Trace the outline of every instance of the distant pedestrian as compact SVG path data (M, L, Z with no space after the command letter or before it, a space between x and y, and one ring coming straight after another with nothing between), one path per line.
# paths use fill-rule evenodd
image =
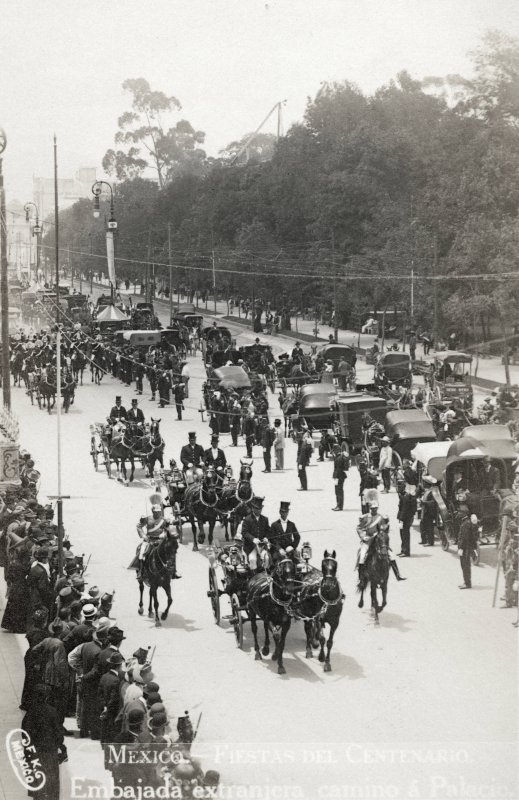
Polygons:
M274 442L275 464L275 470L284 470L284 460L285 438L281 419L277 418L274 422L275 438Z
M300 448L297 461L298 475L301 485L298 491L308 491L306 468L309 464L311 455L313 449L312 444L303 438Z
M393 460L393 451L390 445L388 437L384 436L381 440L381 446L379 456L379 469L382 479L384 487L384 492L387 493L390 491L391 481L391 471Z
M349 458L346 451L341 450L340 444L336 444L333 449L334 459L333 479L335 486L336 506L331 510L338 511L342 511L344 506L344 482L347 477L347 473L349 468Z
M405 557L410 557L410 529L416 513L417 507L416 497L405 490L400 496L399 502L398 515L397 517L400 522L401 550L398 556Z
M465 518L462 522L458 536L458 553L463 576L464 583L458 588L463 589L468 589L472 588L471 577L471 569L472 557L477 551L480 529L478 518L476 514L472 514L469 518Z

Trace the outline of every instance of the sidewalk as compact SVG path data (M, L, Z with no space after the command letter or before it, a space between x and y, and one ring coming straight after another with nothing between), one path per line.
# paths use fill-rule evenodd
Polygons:
M474 379L474 383L482 388L491 391L495 388L506 385L504 368L499 357L480 357L478 366L477 375ZM330 334L334 335L334 329L327 325L318 325L317 340L314 334L315 320L291 317L291 331L281 331L279 335L295 340L299 337L306 342L315 341L322 343L327 342ZM373 335L363 334L350 330L338 329L338 340L340 344L346 344L354 347L362 354L371 346L377 337ZM199 303L197 307L207 316L214 316L214 302L212 298L206 303ZM246 319L237 315L234 308L233 315L228 319L235 324L242 324L247 327L251 326L250 316ZM519 365L509 365L509 371L512 385L519 384ZM225 301L217 301L216 306L217 315L226 318L229 312L228 306ZM138 297L140 288L131 284L127 293L123 287L122 294L127 294ZM169 308L169 299L155 298L154 302L159 304L164 308ZM420 343L417 348L417 359L423 358L423 350ZM386 338L386 345L390 346L396 339ZM186 297L180 297L180 303L188 303ZM177 304L177 294L173 299L173 309ZM107 281L96 286L110 286ZM77 279L74 284L75 289L80 287Z

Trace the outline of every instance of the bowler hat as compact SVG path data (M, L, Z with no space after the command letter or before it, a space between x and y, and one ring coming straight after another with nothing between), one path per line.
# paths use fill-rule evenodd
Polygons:
M128 715L128 722L130 725L135 724L139 724L144 720L145 716L145 712L144 708L140 708L136 707L129 710Z
M159 713L162 713L166 711L165 707L163 703L159 701L157 701L149 707L149 712L151 716L153 716Z
M107 660L107 664L108 663L112 666L120 666L124 661L124 659L122 655L119 651L115 651Z
M168 724L168 718L165 712L159 712L153 715L152 715L149 721L148 726L151 728L157 728L162 727Z
M108 631L108 637L111 642L120 642L125 639L124 632L120 628L116 626L111 626Z
M155 705L161 705L162 698L159 692L155 691L150 693L142 692L146 700L149 709Z
M149 696L151 693L155 693L159 691L159 686L156 682L152 681L150 681L145 685L143 689L143 693L145 697Z
M253 496L250 502L252 506L260 508L262 508L264 503L264 498L262 497L257 496Z

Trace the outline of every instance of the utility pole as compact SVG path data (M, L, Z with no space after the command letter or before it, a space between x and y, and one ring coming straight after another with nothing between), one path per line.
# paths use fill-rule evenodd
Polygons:
M145 302L151 302L151 297L149 275L149 267L151 259L151 228L149 228L148 233L147 256L145 271L145 289L144 298Z
M7 228L5 194L4 188L1 156L6 147L7 139L4 131L0 127L0 276L1 310L2 363L3 383L3 404L10 411L11 405L10 363L9 356L9 309L8 286L7 241Z
M213 229L211 226L211 232L212 254L212 269L213 285L214 307L214 314L216 315L217 311L216 290L216 278L215 261L214 244Z
M411 273L411 304L410 313L411 325L415 324L414 323L414 262L412 262Z
M67 249L68 265L70 272L71 288L75 287L74 286L74 270L72 261L70 245L68 245Z
M332 229L331 236L332 267L333 269L333 294L334 316L334 339L336 343L338 340L338 325L337 302L337 278L335 266L335 243L334 232Z
M55 227L55 268L56 290L57 354L57 471L58 475L57 500L58 554L58 575L63 576L63 540L64 536L63 521L63 502L61 490L61 344L59 292L59 221L58 188L57 145L56 135L54 133L54 205Z
M169 304L170 326L172 326L173 316L173 299L172 276L172 269L171 242L171 223L168 222L168 253L169 275Z
M436 232L433 237L433 267L432 271L433 283L433 300L434 306L433 329L433 336L434 348L437 349L438 333L438 298L437 283L438 261L438 240Z

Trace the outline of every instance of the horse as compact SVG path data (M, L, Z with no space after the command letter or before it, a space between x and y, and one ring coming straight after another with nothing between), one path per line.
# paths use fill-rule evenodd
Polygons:
M115 462L116 466L116 476L118 481L124 482L126 486L134 480L135 465L134 454L132 449L133 441L132 442L133 431L123 423L119 422L112 427L112 436L109 449L109 458ZM131 469L130 478L128 479L126 468L126 461L130 461Z
M151 448L151 452L146 461L148 469L148 477L153 477L155 463L158 459L161 468L164 469L163 456L164 455L165 443L160 433L159 427L160 425L161 419L155 419L151 416L151 422L149 430L149 444Z
M156 628L161 626L160 620L166 620L172 603L171 586L171 580L175 567L176 553L178 549L178 540L175 534L167 533L166 537L161 540L156 546L148 550L145 556L141 572L137 576L140 594L138 613L143 615L143 593L145 583L149 588L149 599L148 616L152 617L152 602L154 607ZM158 588L164 589L167 597L167 605L165 611L159 616Z
M296 600L290 608L296 618L303 619L306 637L306 658L313 658L312 648L320 646L319 661L324 664L324 672L331 671L330 655L333 644L334 635L339 623L344 601L344 595L336 575L337 570L336 551L330 553L325 549L320 571L312 567L303 575L302 585ZM330 633L326 643L327 648L326 657L324 651L325 639L323 632L325 624L329 625Z
M83 385L83 376L87 362L87 359L84 353L79 349L75 348L73 354L71 358L71 366L73 375L76 383L80 380L80 384Z
M253 494L251 485L252 471L252 459L241 459L240 463L241 465L238 481L232 479L227 483L223 485L219 493L217 507L218 512L222 514L222 519L225 529L225 540L229 541L228 526L230 522L231 537L235 537L234 536L240 520L248 513L248 504L252 498Z
M187 515L190 519L193 531L193 550L198 551L198 543L203 544L205 540L204 524L207 520L209 524L209 531L208 542L212 545L214 529L217 518L216 506L218 501L218 492L216 484L216 476L214 470L208 469L202 479L190 485L185 489L184 502ZM199 533L197 538L196 532L195 519L199 527Z
M56 402L57 386L57 381L56 368L52 366L41 369L41 376L39 384L39 392L43 403L43 407L47 406L48 413L50 414Z
M14 380L14 386L21 386L22 374L24 366L26 356L23 350L20 349L15 351L11 358L11 372L13 376Z
M255 660L261 660L262 655L267 656L270 650L269 631L271 630L276 645L271 659L277 661L279 675L286 673L283 663L283 655L286 637L291 625L290 605L293 601L296 590L295 565L291 559L283 558L275 565L270 574L263 571L253 576L247 584L246 604L254 638ZM261 653L259 647L256 616L264 621L265 641Z
M100 346L92 349L90 368L91 368L91 381L96 383L98 385L100 384L106 369L106 360L104 351Z
M370 545L366 560L361 569L359 564L359 578L357 586L357 590L361 595L358 605L361 609L364 603L363 596L368 583L370 583L371 605L375 620L375 624L379 624L379 615L387 603L387 588L389 573L389 558L386 545L382 538L377 533ZM378 605L377 589L380 588L382 593L382 605Z
M66 372L62 383L61 390L63 401L63 408L66 414L68 413L70 406L73 404L74 400L76 386L76 382L70 371Z

